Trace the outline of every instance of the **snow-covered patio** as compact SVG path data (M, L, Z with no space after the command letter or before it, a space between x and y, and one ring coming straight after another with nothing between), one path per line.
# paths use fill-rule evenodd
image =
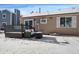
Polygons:
M79 52L79 37L73 36L57 36L43 35L45 36L41 39L29 38L31 39L27 38L5 38L4 33L0 33L0 54L5 54L3 53L9 54L7 53L14 54L48 54L46 53L51 54L49 53L56 54L78 54Z

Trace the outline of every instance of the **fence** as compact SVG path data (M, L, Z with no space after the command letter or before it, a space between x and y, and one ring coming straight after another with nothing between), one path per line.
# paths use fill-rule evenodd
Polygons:
M13 25L8 25L4 27L5 38L6 37L19 37L19 38L23 37L23 34L25 27L24 25L12 26Z
M27 27L24 25L12 26L13 25L9 25L5 26L5 32L4 30L5 34L5 37L24 37L25 29L34 29L31 27Z

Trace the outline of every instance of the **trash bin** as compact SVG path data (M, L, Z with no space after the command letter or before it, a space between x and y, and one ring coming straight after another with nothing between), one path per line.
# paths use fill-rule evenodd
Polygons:
M26 30L24 32L24 37L27 38L31 38L31 32L32 31Z
M36 32L35 34L35 38L40 39L43 37L42 32Z

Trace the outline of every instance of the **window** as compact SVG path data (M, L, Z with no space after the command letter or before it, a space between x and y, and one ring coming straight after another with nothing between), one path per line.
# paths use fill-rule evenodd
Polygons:
M60 20L60 25L61 27L65 27L65 17L61 17Z
M7 25L7 22L2 22L2 25L3 27Z
M60 20L60 27L72 27L72 17L61 17Z
M2 19L6 19L6 14L2 14Z
M66 20L66 26L68 27L72 27L72 17L67 17Z
M36 25L39 25L40 23L40 19L36 19L35 23L36 21Z
M31 20L27 20L29 21L25 21L25 28L27 29L31 29L33 25L33 21Z
M47 19L40 19L40 23L43 24L47 24Z
M75 28L76 26L76 17L74 16L66 16L64 17L58 17L57 20L58 18L57 23L57 27L66 28Z

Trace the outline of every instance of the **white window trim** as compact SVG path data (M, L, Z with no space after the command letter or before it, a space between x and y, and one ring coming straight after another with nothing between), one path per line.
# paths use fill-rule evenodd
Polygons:
M44 19L40 19L40 23L43 24L47 24L47 19L48 18L42 18ZM42 22L42 20L45 20L46 22Z
M7 22L6 22L2 22L2 26L3 24L4 23L7 25Z
M25 21L32 21L32 23L33 21L32 26L34 26L34 20L32 19L26 19L24 20L24 24L25 26Z
M75 16L61 16L57 17L57 22L56 20L57 28L76 28L77 26L77 22L76 18L78 17ZM72 26L70 27L61 27L60 24L60 18L63 17L72 17ZM73 24L73 17L75 17L74 21L76 22Z
M6 19L6 14L3 14L2 15L2 19ZM3 15L5 15L5 17L3 17Z

